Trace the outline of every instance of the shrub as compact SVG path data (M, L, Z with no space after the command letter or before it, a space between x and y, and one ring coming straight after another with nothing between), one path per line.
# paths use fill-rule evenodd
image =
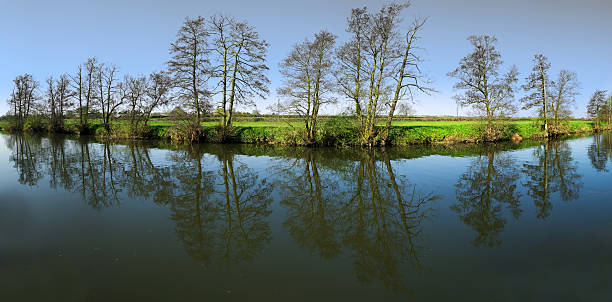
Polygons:
M169 129L167 133L168 137L173 141L178 142L196 142L201 140L203 136L203 130L201 126L198 122L194 121L187 121L178 123Z
M27 117L23 125L23 131L28 132L45 132L48 128L45 121L42 117L38 116L31 116Z
M327 119L319 128L323 130L317 132L316 140L321 144L326 145L336 145L345 146L353 144L359 141L359 136L360 130L355 117L345 116L337 116Z

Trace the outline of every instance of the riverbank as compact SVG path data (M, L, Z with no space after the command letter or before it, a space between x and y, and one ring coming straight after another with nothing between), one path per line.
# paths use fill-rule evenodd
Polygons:
M210 143L272 144L283 145L307 145L303 139L301 123L295 120L250 120L236 121L231 129L222 130L217 121L207 121L200 124L200 130L188 129L194 126L186 122L167 120L152 120L146 127L142 126L136 132L130 129L127 121L115 121L110 132L105 131L100 120L92 120L89 125L89 132L103 139L156 139L176 141L190 141L194 137L201 142ZM476 143L487 141L509 141L513 139L539 139L545 137L544 132L535 119L520 119L497 122L497 134L494 139L484 137L485 124L478 120L400 120L393 123L389 133L388 144L399 146L433 144ZM322 121L314 144L325 146L350 146L359 144L359 130L354 120L347 117L333 117ZM570 120L558 129L558 136L587 135L596 131L595 122L587 120ZM77 133L76 120L66 120L66 129L68 133ZM0 129L4 131L10 124L6 121L0 121ZM185 138L190 130L196 133L190 133L191 139Z

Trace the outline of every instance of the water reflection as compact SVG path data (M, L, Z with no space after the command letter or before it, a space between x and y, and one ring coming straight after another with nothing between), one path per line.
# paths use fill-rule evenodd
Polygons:
M149 200L168 209L177 239L190 257L203 266L224 266L244 264L261 256L273 239L273 211L281 214L282 232L289 234L292 241L311 254L324 259L349 258L353 275L362 282L380 281L386 287L395 291L409 290L404 273L428 271L426 252L430 247L424 229L441 208L437 201L442 198L450 198L452 215L471 229L472 247L500 247L504 230L511 221L518 221L527 210L541 220L550 217L555 200L571 201L578 199L583 184L578 165L567 142L549 142L518 153L499 150L499 146L469 147L457 150L443 149L445 156L452 152L461 155L480 154L467 159L467 169L451 181L451 197L428 191L407 176L406 161L398 159L432 154L431 150L417 148L394 151L381 149L373 150L287 149L269 151L253 146L251 154L272 154L263 167L252 165L251 157L243 156L236 146L195 145L165 150L153 148L145 143L129 143L124 145L68 139L60 136L45 137L5 135L11 153L9 158L21 184L35 187L42 179L48 179L50 187L75 193L92 208L99 210L133 199ZM587 153L596 170L606 171L612 143L610 135L596 136Z
M580 191L582 187L581 176L577 171L578 165L574 159L567 143L562 141L552 141L536 147L533 152L533 160L523 164L523 171L527 177L527 181L523 185L527 188L529 196L533 199L534 204L537 209L537 217L543 219L549 217L552 209L551 195L558 192L562 201L570 201L578 199Z
M39 158L38 153L40 153L40 143L41 145L40 138L19 136L7 136L7 145L10 146L13 152L9 157L9 161L13 163L13 168L17 171L19 179L19 183L30 186L35 186L43 176L43 173L38 169L40 164L37 160Z
M346 250L353 260L353 270L358 280L365 281L381 280L386 287L395 290L407 290L399 270L402 264L407 263L417 270L422 270L424 266L421 261L423 247L420 242L422 233L422 221L433 214L432 203L440 196L421 192L404 177L396 175L386 152L364 152L358 161L321 160L317 160L313 152L307 151L291 164L295 168L290 170L284 183L285 197L280 203L288 209L288 214L284 224L293 238L303 247L326 258L334 258Z
M592 165L597 171L602 172L609 172L607 165L609 160L612 161L612 134L596 134L593 138L593 143L589 147L588 152L588 156L590 160Z
M501 153L495 150L488 150L486 154L474 158L467 171L461 176L456 185L457 204L451 207L465 224L473 228L478 236L472 241L475 246L482 245L492 247L501 244L500 234L504 228L507 219L503 218L502 208L507 208L517 220L521 214L520 201L521 193L516 189L519 183L520 175L515 159L508 153Z

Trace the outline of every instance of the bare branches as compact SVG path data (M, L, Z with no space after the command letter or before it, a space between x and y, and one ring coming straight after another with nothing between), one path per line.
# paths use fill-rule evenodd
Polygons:
M489 131L492 127L493 119L498 116L512 114L516 111L516 107L513 103L515 90L515 85L518 80L518 72L515 66L502 76L499 75L499 70L502 64L501 56L496 47L497 40L494 36L470 36L468 39L474 48L473 52L469 54L460 61L458 67L453 71L448 73L448 76L456 78L459 81L454 85L454 89L463 90L463 93L455 96L456 101L462 106L470 106L477 110L482 112L487 119Z
M18 126L21 127L26 118L34 112L36 107L36 103L39 98L38 93L39 83L34 79L32 75L26 73L26 74L18 76L14 79L14 87L9 102L9 106L11 106L14 114L18 121Z
M253 98L258 97L262 98L269 94L268 86L270 82L265 74L269 68L265 63L266 59L268 43L259 37L258 32L246 22L241 22L226 16L218 15L211 18L209 26L212 38L213 52L213 62L212 75L220 81L215 87L218 91L214 94L221 94L220 108L222 109L223 119L222 123L225 128L231 126L234 107L239 103L249 106L254 105Z
M561 70L556 80L550 82L550 111L554 120L555 125L558 126L561 120L568 118L571 114L571 110L574 105L576 97L579 95L580 83L578 82L577 73L566 70Z
M198 124L200 122L202 113L208 107L207 102L204 98L208 97L210 93L206 88L206 82L210 75L210 66L208 42L209 33L206 28L205 19L199 16L192 19L187 17L184 23L177 33L177 40L171 44L170 50L171 58L167 63L169 72L173 75L175 84L180 90L178 97L182 103L196 112Z
M538 112L544 121L544 125L545 135L548 136L548 114L549 104L548 91L549 79L550 77L548 73L551 65L547 57L541 54L535 54L533 61L534 65L532 69L532 73L526 78L526 83L521 87L527 92L531 93L520 99L523 104L523 109L530 109L534 107L538 108Z
M333 61L332 57L336 36L324 30L316 34L313 41L307 39L303 42L295 45L290 53L279 66L280 72L284 78L284 83L278 90L278 94L287 99L284 106L286 111L302 116L305 126L307 143L314 141L320 107L324 104L334 102L335 98L331 95L334 90L332 77L333 71Z

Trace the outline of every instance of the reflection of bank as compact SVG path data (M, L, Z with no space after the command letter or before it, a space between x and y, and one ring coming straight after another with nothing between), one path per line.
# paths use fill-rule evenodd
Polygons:
M348 249L352 255L354 272L359 280L368 282L380 279L386 287L396 290L407 290L399 267L406 262L418 270L424 269L421 260L422 247L418 243L422 234L421 224L424 219L432 214L431 203L439 197L431 194L422 194L404 178L395 175L390 161L384 152L375 155L381 161L376 161L374 151L363 152L360 161L334 161L321 164L316 161L313 153L308 151L297 158L287 173L283 187L285 199L280 203L288 209L288 216L284 223L290 234L300 245L325 258L331 258L340 254L344 249Z
M608 161L612 161L612 133L608 133L606 134L598 134L594 135L593 139L593 143L589 146L588 151L588 156L594 169L601 172L605 172L609 171L607 165L608 165Z

